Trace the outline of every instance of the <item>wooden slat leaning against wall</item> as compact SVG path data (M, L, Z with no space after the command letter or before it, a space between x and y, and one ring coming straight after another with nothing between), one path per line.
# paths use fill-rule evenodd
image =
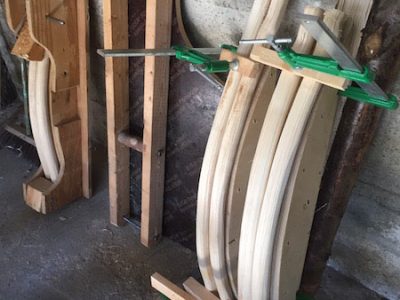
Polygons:
M167 123L168 94L169 88L169 57L146 57L145 61L144 82L144 125L143 140L142 185L141 243L149 247L157 243L162 233L164 185L165 159L166 145ZM173 0L147 0L146 5L146 40L145 44L146 48L169 48L171 41L172 16Z
M106 59L106 87L107 121L108 154L109 170L110 223L119 226L124 224L124 216L129 215L129 148L123 145L118 142L118 134L122 131L129 129L129 93L128 58L112 58L110 57ZM103 5L104 29L104 46L108 49L127 49L129 45L128 38L128 0L104 0Z

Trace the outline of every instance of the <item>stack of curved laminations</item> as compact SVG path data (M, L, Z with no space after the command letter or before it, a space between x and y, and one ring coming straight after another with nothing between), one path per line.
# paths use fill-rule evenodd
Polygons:
M29 89L29 110L33 136L35 141L36 147L45 177L53 182L56 182L59 172L59 164L56 153L50 124L49 105L49 77L50 67L49 69L50 59L46 54L43 60L38 62L34 61L30 61L28 81Z
M254 64L251 78L242 75L238 72L230 72L222 99L217 111L205 154L199 185L197 216L197 251L200 269L207 289L212 290L218 289L219 294L222 299L232 299L232 290L226 269L225 256L225 228L224 224L225 206L225 200L229 185L229 180L241 135L254 94L262 73L270 73L269 69L264 71L259 65ZM249 39L276 33L282 16L285 10L288 1L278 1L256 1L249 18L250 22L242 38ZM241 46L238 53L243 56L249 56L250 46Z

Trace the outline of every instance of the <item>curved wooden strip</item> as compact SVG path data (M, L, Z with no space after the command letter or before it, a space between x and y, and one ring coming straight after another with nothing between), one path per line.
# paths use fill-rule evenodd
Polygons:
M226 127L221 144L218 160L215 170L211 199L210 212L210 226L209 230L210 254L212 268L220 299L232 299L232 293L226 268L225 251L225 238L224 234L225 228L225 200L228 189L229 180L236 152L247 114L257 83L257 81L249 77L242 77ZM258 73L261 72L261 65L254 65Z
M38 64L36 76L36 122L37 128L40 138L40 143L36 145L38 152L43 153L41 160L46 176L53 182L55 182L59 173L59 164L55 150L50 122L49 109L49 91L48 87L49 77L49 68L50 62L49 57L45 54L45 58L40 62Z
M254 246L259 215L262 204L263 197L273 159L286 117L301 81L301 78L288 72L282 72L268 108L259 138L253 161L249 158L242 158L248 167L252 163L251 171L248 178L247 192L244 207L240 238L238 271L239 275L239 281L238 286L240 299L251 299L251 274ZM312 37L301 27L294 45L294 49L299 52L306 53L310 51L314 43ZM304 12L318 16L322 15L322 10L318 8L308 7ZM237 182L237 184L246 186L246 183ZM246 132L245 135L250 135L252 132ZM236 201L244 202L243 198Z
M25 0L5 0L4 2L6 13L7 22L11 30L15 33L17 33L19 27L23 21L23 20L26 16L26 11Z
M273 264L272 295L286 299L294 298L300 284L314 212L323 171L329 151L330 139L332 135L337 107L337 90L324 87L320 95L306 131L303 137L302 145L299 149L289 182L286 191L280 215L280 219L277 234L275 238L275 244ZM347 31L344 44L351 53L357 52L360 42L356 43L349 39L361 31L367 21L370 4L365 1L346 0L347 4L342 11L346 14L352 15L352 20L346 20ZM354 14L354 10L363 13Z
M313 80L305 79L302 81L287 118L276 150L264 196L256 233L256 240L254 246L254 252L252 274L252 295L251 299L266 299L270 297L271 287L271 271L274 242L283 197L288 180L292 169L295 156L300 145L301 139L309 117L322 86ZM327 24L332 30L332 31L338 33L342 19L326 18ZM317 47L313 54L317 55L323 55L324 51ZM329 24L330 20L334 23Z
M214 291L216 287L211 267L209 247L209 226L210 200L212 188L213 177L223 133L239 83L241 76L238 72L230 72L225 87L220 103L217 109L209 139L207 145L203 161L199 182L196 224L196 247L199 266L203 280L207 289ZM250 20L245 33L244 38L255 38L258 28L262 22L268 8L269 1L261 0L257 0L253 5ZM239 46L239 53L243 55L247 53L244 48L248 48L243 46Z
M216 287L210 260L209 239L210 200L212 188L212 182L223 132L232 106L233 98L236 92L241 77L239 73L230 71L220 103L218 107L208 141L203 161L199 182L197 207L196 226L196 247L199 267L201 272L204 283L207 289L212 291L216 290Z

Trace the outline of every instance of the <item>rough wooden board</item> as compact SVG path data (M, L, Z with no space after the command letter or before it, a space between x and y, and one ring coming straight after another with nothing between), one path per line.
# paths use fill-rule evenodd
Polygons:
M25 1L27 0L5 0L4 3L6 12L7 22L11 30L15 33L17 33L18 27L26 16L26 10Z
M294 298L299 287L315 208L322 176L329 151L329 147L335 120L338 102L336 90L324 87L317 101L302 142L297 154L290 180L289 180L280 216L280 221L275 242L273 273L275 274L273 280L275 288L273 294L284 299ZM346 6L338 6L346 15L351 16L351 22L346 22L346 25L353 24L350 31L345 29L344 45L351 53L355 53L360 45L353 42L349 37L356 36L366 24L371 7L372 1L362 1L346 0ZM357 14L352 15L355 10Z
M92 195L92 182L91 165L92 161L91 150L91 146L89 133L90 129L89 120L89 103L88 90L89 46L89 11L88 0L77 0L77 13L79 52L79 82L78 103L79 115L81 122L82 150L82 186L83 196L89 199Z
M52 91L56 91L73 87L79 85L79 54L76 0L64 0L64 2L48 0L27 0L27 13L29 26L33 40L46 49L52 61L52 72L55 74L50 77L50 87ZM46 17L51 12L52 16L66 22L64 25L49 21Z
M254 245L254 252L252 274L252 299L264 299L275 295L270 295L271 291L271 273L272 259L275 235L277 229L281 205L296 153L300 144L308 119L321 88L321 84L309 79L303 79L301 83L294 101L285 123L275 154L265 192L257 228L256 241ZM332 17L329 10L324 20L333 32L337 34L340 29L341 23L341 18ZM324 51L317 47L314 52L314 55L323 55Z
M190 278L186 280L183 284L184 287L186 291L190 294L197 300L219 300L219 298L209 291L202 285L193 278L191 276Z
M141 241L145 246L150 247L156 244L159 240L162 234L163 207L164 197L164 182L167 122L168 97L169 79L169 57L145 57L144 86L144 118L142 172L142 203L141 226ZM146 48L169 48L171 43L172 14L173 0L147 0L146 9L146 40L145 44Z
M129 149L118 142L118 133L124 130L128 130L129 126L129 112L128 59L124 58L106 58L106 75L107 119L108 152L109 172L110 221L114 225L120 226L126 222L122 218L129 214ZM104 46L108 49L128 49L128 0L106 0L103 2L104 30Z
M23 27L19 33L17 40L13 48L11 53L24 59L31 61L39 61L43 60L44 56L44 49L36 43L31 37L28 24L26 22Z
M151 276L151 286L169 299L174 300L194 300L197 299L193 297L189 294L168 280L164 277L157 273L156 273Z
M284 71L291 72L296 75L306 78L312 79L320 83L334 88L340 90L344 90L348 86L347 81L343 78L319 72L308 69L299 70L299 71L293 69L282 60L278 55L276 51L259 46L254 46L250 58L260 63L271 66Z
M256 230L264 193L276 148L289 110L298 88L301 78L288 72L282 72L266 113L263 117L263 123L261 131L258 138L255 142L253 156L241 158L249 164L252 164L250 172L248 174L248 184L245 185L246 191L245 198L238 200L244 203L243 219L241 225L239 252L239 262L238 267L239 279L238 286L239 298L247 299L251 298L251 280L252 261L256 236ZM314 44L313 38L307 34L304 28L300 28L294 47L295 50L304 53L310 52ZM322 16L322 12L319 8L307 7L305 11L310 14ZM253 132L245 132L245 134L250 136ZM239 235L235 238L239 241Z

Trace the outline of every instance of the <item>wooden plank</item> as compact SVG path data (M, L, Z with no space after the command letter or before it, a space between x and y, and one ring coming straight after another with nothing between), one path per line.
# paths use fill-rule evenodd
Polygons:
M19 27L23 21L23 20L26 16L26 10L25 1L27 0L5 0L4 2L6 13L7 22L11 30L15 33L17 33Z
M141 241L144 246L150 247L156 244L160 238L162 233L163 206L166 141L167 125L168 92L169 90L169 57L146 57L145 61L144 82L144 117L142 179ZM169 48L171 41L172 15L173 0L147 0L146 5L146 39L145 44L146 48Z
M293 69L282 60L278 55L276 51L260 46L254 46L253 50L251 54L250 58L257 62L274 67L281 70L294 73L295 75L300 76L306 78L312 79L320 83L334 88L338 90L344 90L349 85L346 79L339 77L319 72L309 69L297 70Z
M275 294L276 288L271 280L275 274L271 273L274 244L282 202L285 190L293 165L294 159L301 142L303 134L307 124L308 119L316 101L322 85L310 79L303 79L298 90L289 113L285 122L274 157L267 185L265 191L256 233L256 240L254 246L254 251L251 286L253 299L264 299L270 297L274 299L278 299ZM336 11L336 17L325 17L324 20L333 32L337 34L340 31L342 18L339 17L339 12ZM323 55L324 51L317 46L314 51L314 55Z
M92 161L91 150L91 146L89 134L90 129L89 127L88 86L89 38L89 13L88 0L77 0L77 12L79 55L79 71L80 69L79 80L78 105L81 122L82 150L82 185L83 197L90 198L92 194L91 173L91 165Z
M190 294L197 300L219 300L219 298L209 291L202 285L197 281L194 278L190 277L183 284L184 287L186 291Z
M109 177L110 219L111 223L118 226L125 223L123 217L129 214L129 149L118 142L118 133L123 130L128 130L129 124L129 95L128 68L129 64L127 58L105 58L106 68L107 127L108 149ZM103 4L104 26L104 46L108 49L127 49L129 45L128 38L128 0L104 0Z
M274 156L285 121L301 80L301 78L290 72L283 71L279 79L266 113L256 146L255 152L241 154L245 156L242 159L244 164L252 164L248 179L248 184L238 181L234 183L246 189L245 199L240 199L244 204L243 217L241 227L239 251L239 261L238 270L240 278L238 289L239 294L239 298L248 299L252 299L251 293L252 271L252 262L255 244L258 222L266 184L267 184ZM297 51L305 53L309 53L314 45L314 41L304 28L300 27L297 37L293 47ZM312 15L321 16L323 11L318 8L310 7L306 7L305 12ZM253 133L250 131L245 133L248 137ZM246 154L254 154L254 156L246 157ZM234 238L239 240L239 235ZM241 208L238 204L236 207ZM249 170L249 166L245 170Z
M193 297L189 294L174 284L158 273L156 273L151 276L151 283L152 287L171 300L194 300L197 299Z

